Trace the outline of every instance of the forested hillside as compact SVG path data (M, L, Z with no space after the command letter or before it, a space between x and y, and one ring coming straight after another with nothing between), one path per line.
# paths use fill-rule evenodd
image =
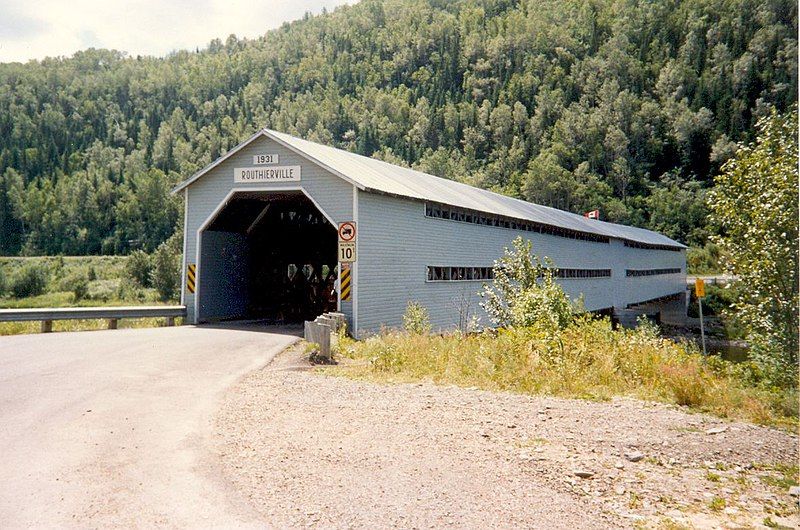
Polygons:
M168 190L263 125L537 202L577 212L600 208L605 219L653 228L692 245L705 240L704 194L722 163L732 155L738 142L752 139L755 120L774 106L783 112L797 100L797 3L790 0L583 1L541 0L365 0L355 5L286 25L256 40L213 40L205 50L179 52L165 58L131 57L114 51L88 50L70 58L0 65L0 254L125 253L140 247L150 252L180 224L181 204Z

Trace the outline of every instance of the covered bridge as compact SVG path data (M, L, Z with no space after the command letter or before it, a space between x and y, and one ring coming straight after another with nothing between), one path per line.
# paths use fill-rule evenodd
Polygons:
M174 189L185 194L185 216L182 299L192 323L229 319L261 318L284 322L311 319L325 311L342 311L356 336L400 325L408 301L418 301L428 309L435 329L456 327L466 311L482 317L482 324L490 325L479 306L478 292L490 276L493 263L517 235L532 240L535 253L553 260L563 287L573 298L582 294L587 310L624 309L643 304L681 303L685 295L686 246L650 230L609 223L538 205L269 130L264 128ZM338 282L340 251L353 253L354 260Z

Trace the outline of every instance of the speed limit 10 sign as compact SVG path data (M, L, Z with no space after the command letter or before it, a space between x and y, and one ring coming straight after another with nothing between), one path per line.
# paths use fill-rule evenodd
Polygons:
M338 261L344 263L351 263L356 261L356 244L353 242L339 242L338 249Z

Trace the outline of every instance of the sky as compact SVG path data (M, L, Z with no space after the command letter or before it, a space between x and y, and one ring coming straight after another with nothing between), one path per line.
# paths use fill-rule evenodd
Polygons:
M224 41L231 33L241 37L257 37L285 22L301 18L305 12L318 13L324 8L331 11L338 5L354 2L343 0L169 0L133 0L127 2L116 0L0 0L0 62L20 62L47 57L69 56L77 51L89 48L105 48L128 52L131 56L142 55L164 56L174 50L203 48L215 37Z

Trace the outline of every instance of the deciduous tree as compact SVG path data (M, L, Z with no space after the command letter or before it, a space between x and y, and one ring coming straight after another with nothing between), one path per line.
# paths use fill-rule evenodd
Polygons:
M798 115L796 107L793 112L781 115L774 112L758 122L758 137L754 143L742 145L734 158L725 164L722 172L715 180L715 186L709 195L709 206L722 233L718 239L727 271L738 276L740 296L734 305L737 318L746 326L747 335L752 347L752 357L772 381L786 385L797 385L798 341L798 190Z

